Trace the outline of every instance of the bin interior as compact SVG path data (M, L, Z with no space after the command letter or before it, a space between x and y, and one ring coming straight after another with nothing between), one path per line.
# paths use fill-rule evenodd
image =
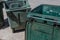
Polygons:
M7 9L14 10L18 9L22 9L25 8L30 7L29 2L28 4L28 0L16 0L18 1L14 0L10 1L10 0L9 1L5 1L6 10Z
M44 4L40 5L31 11L31 12L38 13L46 15L55 16L60 16L60 6L54 5L53 5Z

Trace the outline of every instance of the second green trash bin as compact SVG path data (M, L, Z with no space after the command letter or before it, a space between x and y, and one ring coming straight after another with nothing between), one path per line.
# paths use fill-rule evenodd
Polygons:
M27 15L28 20L26 26L26 40L60 40L60 6L50 5L42 5L40 6L28 13L28 17Z
M48 18L52 16L45 17L48 15L43 15L36 13L30 13L28 16L28 20L26 26L26 40L60 40L60 21L58 17L57 17L56 21L55 19L53 20L52 18Z
M26 21L27 17L26 19L27 14L30 10L29 2L28 5L26 0L25 1L21 0L20 1L7 1L6 4L6 8L7 6L6 10L8 18L8 20L13 32L15 32L15 30L20 30L25 29L25 25ZM10 2L10 4L8 3ZM20 3L21 3L21 4L20 5ZM25 3L25 4L24 5L24 3Z

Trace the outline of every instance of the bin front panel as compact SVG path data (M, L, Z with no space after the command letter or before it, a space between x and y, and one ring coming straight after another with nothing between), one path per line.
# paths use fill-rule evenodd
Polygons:
M19 23L18 25L18 14L16 12L16 14L9 12L11 13L7 13L8 19L10 20L8 20L10 24L10 26L14 28L14 27L18 27Z
M55 27L54 30L54 40L60 40L60 28L59 27Z
M19 15L17 17L20 22L25 22L26 20L27 13L25 12L14 12L12 13Z
M25 39L30 40L51 40L52 38L52 31L53 33L52 29L53 31L53 26L48 25L36 22L32 22L31 24L31 22L27 22L27 27L26 25L27 30L26 31L27 33L26 34L27 38Z
M10 24L11 27L14 28L18 27L23 24L24 25L26 21L26 12L9 12L11 13L7 13Z

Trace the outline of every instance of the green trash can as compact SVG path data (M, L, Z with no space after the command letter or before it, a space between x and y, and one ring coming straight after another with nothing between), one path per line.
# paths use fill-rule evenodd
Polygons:
M27 20L26 16L27 16L27 13L30 11L31 8L30 8L30 5L29 4L27 4L27 1L20 0L20 1L7 1L7 2L5 2L5 5L6 5L6 12L7 12L8 20L13 32L15 32L16 30L22 30L22 29L25 29L26 20ZM26 3L25 2L26 2ZM25 4L24 4L25 3Z
M36 15L35 14L34 12L32 16L31 13L29 16L28 14L28 19L30 20L27 21L26 28L26 40L60 40L60 20L57 18L58 21L54 20L56 19L53 20L51 18L47 17L46 16L48 15L45 15L45 18L44 15L40 16L40 14Z
M53 5L49 5L43 4L45 5L42 5L34 9L30 12L29 12L27 16L28 20L26 26L26 40L60 40L60 8L59 10L60 7L58 6ZM47 11L48 11L48 12L47 13Z
M0 27L1 29L4 23L3 12L3 4L4 3L0 2Z

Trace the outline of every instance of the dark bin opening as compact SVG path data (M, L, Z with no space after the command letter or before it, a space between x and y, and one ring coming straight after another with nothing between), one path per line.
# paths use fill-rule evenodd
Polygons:
M42 11L43 5L39 5L38 7L34 8L31 12L35 13L39 13L42 14Z

